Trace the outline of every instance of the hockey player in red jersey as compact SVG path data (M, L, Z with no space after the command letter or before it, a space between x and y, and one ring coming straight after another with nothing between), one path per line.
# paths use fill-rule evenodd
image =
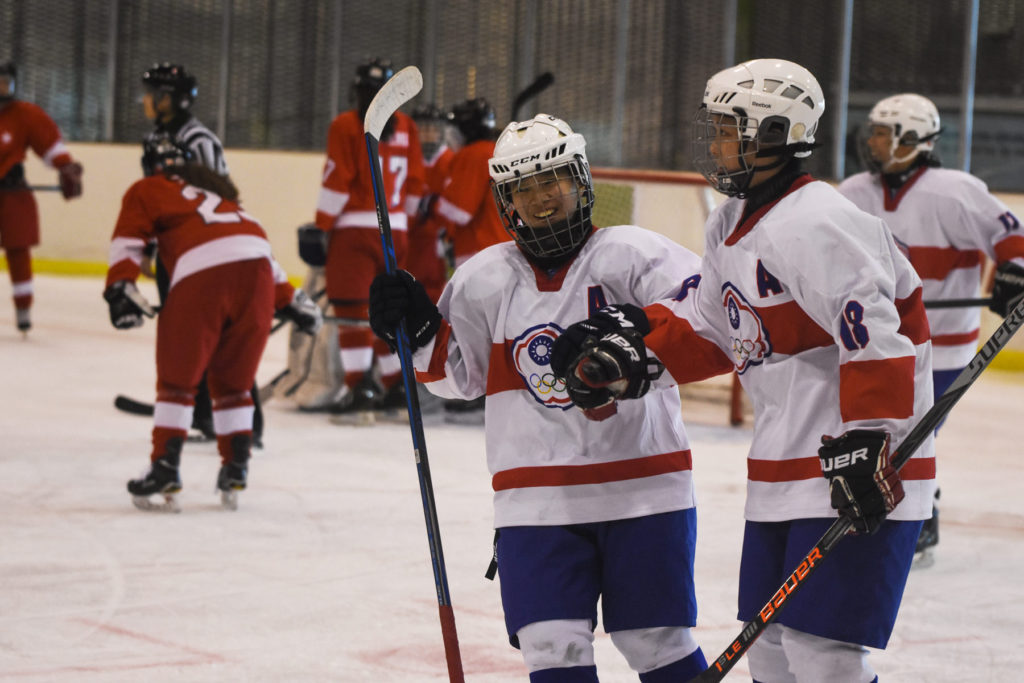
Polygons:
M327 155L316 213L315 225L329 234L325 271L328 296L337 317L367 320L368 288L375 275L385 270L362 120L372 99L393 73L390 62L374 59L357 67L352 87L356 108L339 114L332 122L328 132ZM343 385L331 409L337 420L364 424L372 422L374 408L405 407L404 387L401 381L399 359L382 341L375 344L372 332L366 327L342 324L338 326L341 364L344 369ZM385 126L379 147L383 182L392 229L396 260L402 266L405 262L409 217L415 215L424 190L425 176L418 132L412 119L400 111ZM382 397L377 390L372 372L375 354L384 392Z
M433 300L438 299L447 280L449 267L447 256L447 244L442 235L443 227L439 218L433 215L431 210L448 181L450 167L454 152L446 141L446 116L436 105L425 105L415 108L412 117L418 128L424 160L426 179L426 189L408 236L408 250L406 267L423 285Z
M869 113L861 156L868 169L841 182L839 191L864 211L883 218L895 237L908 249L908 258L922 280L924 300L971 299L979 295L982 264L986 256L997 263L992 310L1004 317L1024 293L1024 234L1019 221L1003 202L991 195L982 181L963 171L942 168L934 149L941 130L939 112L930 100L918 94L904 93L881 99ZM934 392L936 399L948 388L975 354L980 328L980 310L966 307L928 310L928 320L932 335ZM917 548L924 567L931 562L931 548L938 543L938 505L922 529Z
M644 683L685 682L707 666L691 630L696 618L693 566L696 516L689 447L676 389L655 390L621 408L623 421L592 423L572 407L565 384L551 373L550 350L565 324L608 303L641 304L672 295L700 269L698 256L666 238L633 225L594 229L591 223L594 193L583 137L554 116L541 114L528 121L510 123L499 137L489 164L494 201L513 242L486 247L456 269L437 306L407 271L377 276L370 293L371 326L379 336L394 341L396 323L406 318L418 379L439 397L469 399L486 394L486 449L494 496L496 564L508 637L520 649L533 683L593 683L598 681L593 649L599 597L604 629Z
M0 245L4 248L12 286L17 328L26 333L31 327L31 307L33 299L32 267L30 249L40 242L39 216L36 201L25 179L23 164L29 147L48 165L58 169L61 193L66 200L82 194L82 165L72 159L55 122L37 105L16 99L16 66L12 63L0 64Z
M802 66L782 60L757 58L711 76L694 124L695 165L714 188L729 197L709 215L700 278L687 281L675 297L646 307L615 306L567 329L552 350L552 371L567 382L570 396L582 409L608 411L644 394L646 387L687 382L735 369L754 405L755 425L747 463L746 524L741 558L738 619L752 621L835 519L837 510L851 520L857 533L843 540L750 648L748 664L755 682L864 683L877 679L868 660L868 648L885 648L892 631L923 520L930 516L935 474L934 442L931 435L897 475L889 461L889 451L932 406L931 345L919 279L881 219L864 213L832 188L801 171L801 160L811 153L825 100L816 78ZM648 349L667 369L657 380L650 380ZM621 413L607 420L623 424Z
M435 213L443 220L454 251L455 267L459 266L476 253L490 246L510 239L501 222L491 194L487 164L494 152L496 134L494 109L484 98L475 98L456 105L447 117L459 141L458 147L452 159L447 182L434 208Z
M275 312L313 334L323 322L318 307L300 290L294 290L271 255L270 245L260 224L238 206L236 188L227 179L192 161L190 152L166 136L147 138L144 160L146 175L127 190L112 238L104 298L109 305L112 324L120 330L139 326L155 312L135 286L146 244L155 238L171 279L157 324L157 392L149 471L127 485L137 507L176 509L173 497L182 487L179 469L181 452L190 424L197 385L206 371L213 405L213 424L222 465L216 483L226 507L235 508L237 492L246 487L252 432L253 404L250 392ZM159 493L169 498L159 507L149 500Z

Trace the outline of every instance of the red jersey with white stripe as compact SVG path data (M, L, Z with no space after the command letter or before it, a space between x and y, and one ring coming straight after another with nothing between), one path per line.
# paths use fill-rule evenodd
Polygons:
M592 422L573 406L562 383L554 379L550 369L550 351L556 337L569 325L612 303L645 304L678 291L682 281L699 270L699 257L666 238L631 225L598 229L571 263L552 274L536 271L513 243L497 244L477 254L455 271L438 304L445 320L433 341L414 356L418 379L432 392L446 398L473 398L486 394L485 420L487 457L494 490L495 526L559 525L629 518L694 507L689 445L681 417L679 396L675 388L650 391L642 400L620 402L617 415L602 422Z
M839 186L839 191L865 211L883 218L895 237L909 249L909 258L923 282L923 294L926 301L977 297L980 291L981 271L985 255L1000 264L1011 259L1024 268L1024 230L1005 204L990 194L984 182L965 172L951 169L920 167L894 195L886 186L884 178L865 172L850 177ZM967 366L977 350L981 315L979 307L928 309L933 345L933 365L936 370L958 369Z
M488 163L494 152L495 142L486 140L479 140L467 145L455 153L450 166L448 183L441 192L435 211L448 225L457 264L491 245L511 240L498 214L491 188Z
M735 367L755 410L754 434L748 457L747 520L766 522L835 516L817 453L822 435L836 436L855 428L888 430L894 448L932 405L931 348L919 279L881 220L862 212L830 186L804 175L778 201L761 208L740 225L744 201L728 199L708 217L705 253L700 281L689 280L675 297L646 308L653 329L644 341L668 368L658 383L687 382ZM930 517L936 463L931 435L901 472L907 497L889 517L905 521Z
M110 247L107 285L122 280L137 280L146 244L155 238L160 256L170 276L170 289L190 275L211 267L232 262L266 258L273 266L275 285L275 310L289 304L294 291L283 270L272 257L270 244L264 231L256 219L243 211L237 202L225 199L213 192L190 185L178 177L158 174L138 180L125 193Z
M347 111L338 115L332 122L328 132L327 155L317 207L316 224L322 230L349 228L378 228L374 196L362 120L356 111ZM393 132L389 138L380 142L379 147L383 187L386 195L391 228L395 230L408 230L408 216L414 216L424 192L425 173L418 133L413 120L401 112L396 112Z
M72 160L57 125L42 108L32 103L18 100L13 100L5 106L0 106L0 178L4 177L15 165L24 161L26 157L27 149L31 148L42 160L48 166L60 168Z

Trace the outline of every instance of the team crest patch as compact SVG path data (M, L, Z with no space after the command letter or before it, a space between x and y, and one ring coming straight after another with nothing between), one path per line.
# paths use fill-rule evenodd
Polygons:
M771 355L772 349L768 333L756 310L731 283L727 282L722 286L722 303L728 316L731 347L737 372L742 375L749 367L761 364L766 356Z
M529 328L512 342L512 358L514 367L534 399L546 407L568 409L573 406L566 390L564 381L554 377L550 367L552 348L556 338L564 331L552 322Z

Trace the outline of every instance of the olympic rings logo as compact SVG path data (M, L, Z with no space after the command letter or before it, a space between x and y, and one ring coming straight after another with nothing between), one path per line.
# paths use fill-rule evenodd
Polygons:
M555 377L552 373L546 373L540 376L536 373L531 373L529 380L530 384L539 394L544 395L554 392L556 393L565 391L566 387L565 379Z

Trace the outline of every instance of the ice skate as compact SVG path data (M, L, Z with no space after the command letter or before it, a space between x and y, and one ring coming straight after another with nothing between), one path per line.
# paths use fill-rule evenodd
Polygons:
M18 308L16 311L16 320L17 328L26 338L28 332L31 328L31 322L30 309L26 308Z
M146 511L171 512L176 513L181 509L176 499L176 495L181 491L182 486L177 464L177 459L166 455L153 462L147 471L139 478L130 480L127 484L128 491L132 496L132 501L136 508ZM161 496L162 501L156 497Z
M938 502L940 495L940 491L936 490L933 506L932 517L924 521L916 546L912 569L919 569L928 568L935 563L934 550L939 541L939 517Z
M370 376L366 375L354 388L343 386L336 398L337 399L328 409L330 416L329 420L332 424L362 426L372 426L376 421L374 412L378 402L378 392Z
M247 488L247 464L250 458L251 438L245 434L233 436L231 443L232 459L220 468L217 479L217 489L220 493L222 506L228 510L237 510L238 504L238 493Z
M218 474L217 487L221 496L221 503L224 508L230 510L237 510L238 504L238 492L244 490L247 485L247 467L243 464L232 462L222 466Z

